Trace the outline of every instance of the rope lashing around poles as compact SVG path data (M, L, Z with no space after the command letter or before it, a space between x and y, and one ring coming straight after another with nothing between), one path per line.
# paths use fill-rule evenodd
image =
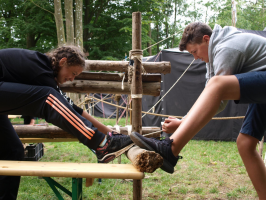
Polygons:
M148 113L162 100L173 88L179 81L186 72L188 70L195 60L194 58L193 60L187 68L183 73L177 80L169 89L163 96L159 101L158 99L158 102L151 108L147 111L147 113L146 113L141 117L143 118Z
M144 68L142 63L143 51L141 50L131 50L129 53L129 58L131 62L130 62L129 66L129 70L131 70L132 72L132 74L129 75L128 79L131 79L132 81L133 74L133 70L132 71L134 62L133 58L134 59L135 58L140 62L142 70L141 69L142 73L143 74L147 74L146 70ZM142 98L142 94L132 94L131 92L131 98L135 99L136 98Z

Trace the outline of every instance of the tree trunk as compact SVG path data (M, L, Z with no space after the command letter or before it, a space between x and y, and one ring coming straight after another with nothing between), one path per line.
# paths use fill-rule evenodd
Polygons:
M84 8L85 6L84 13L84 25L89 25L90 21L90 9L89 11L90 1L88 0L84 0ZM84 27L83 34L83 41L89 41L90 36L89 32L89 28L88 27ZM85 43L84 44L84 48L88 53L89 51L89 45Z
M147 44L147 47L150 47L151 45L151 23L148 24L149 28L148 32L149 40ZM148 48L147 50L150 56L152 56L152 48ZM150 18L151 18L149 15L149 20L150 22Z
M63 21L62 13L61 0L54 0L54 14L56 23L57 33L58 42L58 46L61 46L65 44L65 37Z
M66 41L67 39L66 43L69 45L74 45L74 31L73 14L73 0L67 0L63 1L65 2L65 12L66 28Z
M27 42L26 46L28 50L29 49L32 48L36 46L35 35L31 33L27 33L27 37L26 44Z
M174 28L173 32L175 35L176 31L176 22L177 8L177 0L175 0L174 3L175 3L174 16L174 23L173 30ZM172 43L171 48L174 48L175 36L174 34L172 38Z
M83 21L82 14L83 0L75 0L76 4L75 9L75 35L76 41L75 39L75 44L82 49L83 49Z
M158 21L156 25L157 33L157 42L160 42L159 41L159 26ZM160 44L158 43L157 46L157 52L158 54L160 50L159 47Z

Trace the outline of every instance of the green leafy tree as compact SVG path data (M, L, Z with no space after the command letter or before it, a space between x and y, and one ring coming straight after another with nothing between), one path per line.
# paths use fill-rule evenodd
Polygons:
M56 33L54 19L52 14L48 11L53 9L53 5L51 1L38 1L40 7L30 1L25 1L13 0L9 1L1 0L0 2L1 12L1 25L6 28L0 30L1 39L1 44L0 48L9 48L13 47L32 49L40 51L45 52L56 46Z

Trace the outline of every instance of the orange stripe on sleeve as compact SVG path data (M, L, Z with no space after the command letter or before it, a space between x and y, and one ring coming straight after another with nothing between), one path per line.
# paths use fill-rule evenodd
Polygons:
M60 114L70 123L78 130L85 136L90 140L91 140L91 137L81 129L72 121L61 111L51 102L47 100L46 99L46 103L47 103L53 108Z
M83 125L81 124L71 116L71 114L74 115L73 113L69 113L63 108L54 100L50 97L48 97L48 101L49 100L54 104L52 105L56 105L58 109L59 109L63 112L78 126L89 135L92 136L94 135L88 130L86 128L84 124Z
M68 111L68 113L70 113L73 117L77 118L75 119L77 120L85 127L93 134L95 134L95 132L84 124L80 119L81 118L79 118L73 113L61 102L54 96L52 94L48 95L51 97L61 105L64 109Z

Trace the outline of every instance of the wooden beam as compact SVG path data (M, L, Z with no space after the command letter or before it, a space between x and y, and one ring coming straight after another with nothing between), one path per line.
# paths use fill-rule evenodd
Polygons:
M97 71L113 71L124 72L128 72L128 68L129 62L127 61L111 61L93 60L87 60L85 61L86 65L85 70L88 71L94 70ZM149 73L156 73L167 74L171 72L171 63L168 61L164 61L160 62L143 62L143 66L146 72Z
M121 76L121 73L111 73L93 72L83 71L80 75L75 78L75 80L89 80L106 81L119 81L121 82L123 78L123 76ZM161 74L146 74L142 75L142 81L145 82L161 82ZM128 80L128 78L126 74L124 81L127 82Z
M72 135L56 126L37 126L19 125L13 125L14 128L20 138L74 138L76 137ZM158 131L161 129L158 127L143 127L143 133L145 134L147 134ZM119 129L121 134L128 135L128 128L126 127L120 127ZM158 133L155 135L151 135L154 137L158 136L160 134ZM110 127L112 130L116 130L116 128L114 127Z
M124 90L122 90L121 86L121 82L113 81L90 81L86 80L86 81L79 80L75 80L71 82L67 82L59 86L64 92L83 93L101 93L122 94L131 94L131 85L126 82L125 84L124 82ZM160 94L161 85L160 82L145 82L147 83L143 83L143 94L146 95L159 96Z
M133 12L132 15L132 48L131 53L133 57L134 62L133 69L132 85L131 89L132 107L133 108L132 113L132 130L141 134L142 134L142 112L141 114L142 108L142 96L143 92L142 83L142 66L140 60L136 57L138 56L142 56L141 45L141 13L139 12ZM154 89L150 89L151 92Z

